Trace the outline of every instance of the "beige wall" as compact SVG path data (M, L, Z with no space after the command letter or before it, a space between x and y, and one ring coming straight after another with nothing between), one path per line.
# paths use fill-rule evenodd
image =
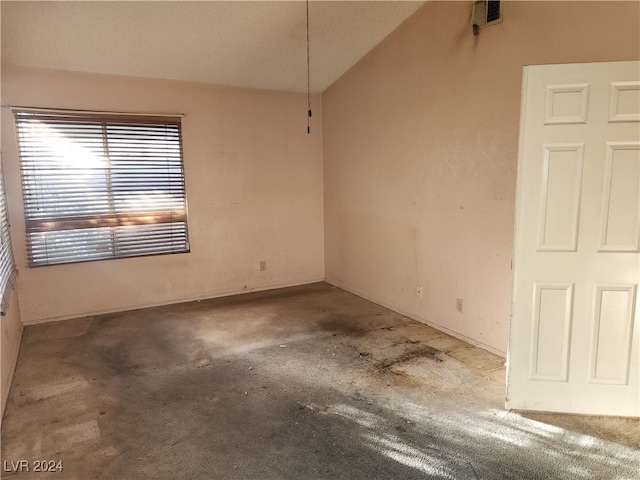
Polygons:
M2 143L14 249L19 272L18 292L22 319L26 324L54 319L92 314L318 281L324 279L321 131L322 115L319 98L315 99L312 135L306 135L306 95L223 87L190 83L2 67L2 98L10 105L153 113L184 113L183 139L191 253L34 268L27 268L19 168L12 115L8 109L2 109ZM259 272L260 260L267 261L267 272Z
M511 281L511 257L521 71L524 64L640 59L638 30L639 6L637 2L506 2L503 23L472 36L468 20L471 2L430 2L323 94L322 103L315 97L312 136L305 135L305 95L221 87L199 84L3 67L1 96L6 104L67 108L171 113L184 112L184 146L192 253L29 269L26 265L20 181L12 116L6 108L2 112L3 161L11 210L12 238L20 274L18 287L21 315L26 323L210 297L326 279L331 282L499 352L506 351ZM19 320L4 319L2 326L11 325L11 338L19 338ZM464 313L455 312L455 298L464 298ZM422 300L415 295L416 283L425 286ZM268 272L259 272L259 260L268 261ZM18 347L2 348L3 359ZM324 226L323 221L323 157L324 161Z
M21 342L23 327L19 310L17 292L13 291L11 293L7 292L7 297L10 299L6 315L0 317L0 425L1 425L13 377ZM0 160L3 164L0 172L4 172L4 160L0 154ZM2 141L0 140L0 152L4 151ZM2 138L2 124L0 121L0 139ZM2 73L0 64L0 79ZM0 81L0 92L2 86Z
M323 133L325 226L325 274L328 281L418 319L440 327L497 352L506 353L509 321L514 202L522 66L529 64L566 63L640 59L639 2L505 2L503 23L481 30L479 37L473 37L469 22L471 2L429 2L323 94ZM464 298L464 313L456 312L456 298ZM424 285L423 299L416 297L416 284Z

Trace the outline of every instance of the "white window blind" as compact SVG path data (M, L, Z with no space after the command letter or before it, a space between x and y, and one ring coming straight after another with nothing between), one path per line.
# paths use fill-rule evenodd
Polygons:
M180 117L144 117L140 116L73 113L35 110L15 110L21 166L29 265L34 266L148 255L189 252L187 225L185 183L183 166Z
M10 297L13 287L13 283L16 272L10 239L8 213L2 170L0 164L0 295L1 299L0 314L4 315L7 311Z

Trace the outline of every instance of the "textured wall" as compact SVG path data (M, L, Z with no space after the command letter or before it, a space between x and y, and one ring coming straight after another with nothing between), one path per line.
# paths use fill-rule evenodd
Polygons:
M532 64L632 60L640 58L640 5L636 2L504 2L504 22L481 30L479 37L473 37L470 25L471 2L429 2L323 94L323 133L325 226L325 274L328 281L496 351L506 353L510 310L514 204L522 66ZM464 299L463 313L456 312L456 298ZM424 285L423 298L416 296L416 284Z
M211 86L202 84L4 67L2 73L3 102L12 105L152 113L183 113L183 140L191 253L114 260L35 268L27 268L19 169L12 113L3 108L3 157L9 198L13 245L20 274L18 288L22 319L26 324L52 319L85 315L318 281L324 278L321 131L322 115L319 98L315 98L314 127L311 135L306 135L306 95ZM258 271L261 260L267 261L267 272Z

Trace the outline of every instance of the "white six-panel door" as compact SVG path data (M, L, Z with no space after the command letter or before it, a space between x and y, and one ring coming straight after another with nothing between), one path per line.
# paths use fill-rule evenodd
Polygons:
M507 408L608 415L640 416L640 329L638 291L640 270L640 61L583 64L532 66L524 69L517 185L514 265L514 287L508 361Z

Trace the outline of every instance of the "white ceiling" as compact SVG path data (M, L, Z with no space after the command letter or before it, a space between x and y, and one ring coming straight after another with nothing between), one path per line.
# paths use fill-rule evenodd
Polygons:
M204 82L228 85L290 91L306 91L306 3L299 0L271 1L42 1L31 2L2 0L1 5L2 64L112 74ZM309 3L311 91L322 92L422 5L424 1L313 1Z

